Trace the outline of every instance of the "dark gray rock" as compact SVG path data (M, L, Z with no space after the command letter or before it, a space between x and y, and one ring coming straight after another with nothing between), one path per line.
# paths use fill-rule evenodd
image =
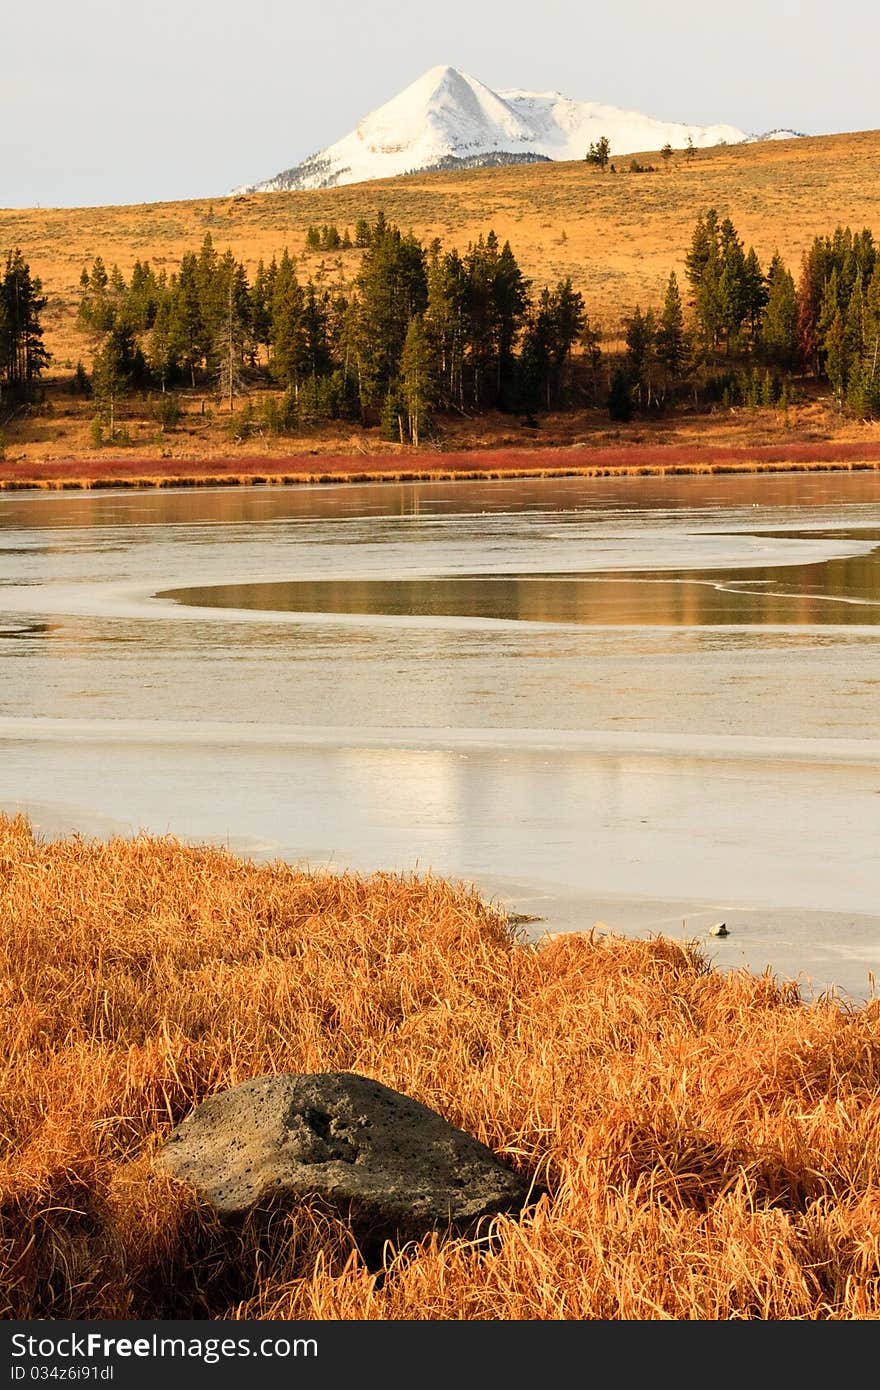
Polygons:
M232 1217L263 1206L317 1197L350 1222L357 1235L374 1239L418 1239L433 1227L469 1232L481 1217L522 1208L529 1184L498 1161L488 1148L416 1100L353 1072L308 1075L286 1074L250 1080L207 1100L175 1129L157 1156L159 1166L190 1184L221 1213Z

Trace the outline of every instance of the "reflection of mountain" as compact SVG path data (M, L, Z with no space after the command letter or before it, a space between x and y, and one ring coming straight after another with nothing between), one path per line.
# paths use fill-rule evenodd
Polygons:
M792 624L874 624L880 621L880 548L867 555L835 559L816 564L743 570L575 576L481 576L454 578L351 579L255 583L172 590L162 595L188 605L302 613L349 614L436 618L474 618L552 623L686 626Z

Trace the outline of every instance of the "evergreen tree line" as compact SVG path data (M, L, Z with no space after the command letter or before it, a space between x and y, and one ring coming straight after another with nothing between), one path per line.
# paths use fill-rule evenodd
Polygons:
M806 368L827 378L841 406L845 401L857 415L880 415L880 251L868 229L854 235L849 228L838 228L832 237L816 238L803 264L797 295L797 344L799 356Z
M611 415L627 419L633 408L648 409L690 392L732 403L771 404L789 399L791 374L799 371L828 381L838 401L861 416L880 415L880 254L868 229L858 233L839 227L833 236L817 237L803 261L799 284L776 253L765 272L752 246L747 251L730 218L721 219L711 208L697 220L685 263L691 298L687 316L675 273L670 274L662 307L643 311L640 306L624 321L625 356L612 376Z
M339 250L348 250L354 247L362 249L370 245L372 230L370 224L366 218L361 217L356 220L354 240L347 226L341 235L337 224L311 225L306 229L305 246L306 251Z
M114 429L114 403L122 391L154 385L163 392L179 384L211 386L233 406L245 381L268 376L285 394L266 406L266 426L282 431L316 418L381 419L390 436L417 442L433 409L478 411L495 406L528 411L567 405L573 393L572 352L577 343L586 350L588 367L580 393L593 400L598 390L599 337L589 326L582 297L567 278L534 296L507 241L502 246L492 231L461 254L402 232L380 214L372 226L359 221L354 235L364 254L350 294L342 295L300 280L294 258L286 251L267 266L261 261L252 282L230 252L219 256L208 233L198 253L186 253L176 273L157 275L147 262L136 262L130 281L98 259L82 274L78 324L95 338L92 385L105 421Z
M310 225L307 230L305 241L305 250L310 251L350 250L354 245L348 227L341 235L336 224L325 224L321 226Z
M33 276L20 251L16 249L7 253L0 283L0 407L30 398L35 383L50 359L43 343L41 315L47 303L39 278Z
M94 339L91 380L80 366L76 382L95 394L102 426L114 433L116 401L131 389L158 388L161 423L174 424L178 410L172 390L181 384L215 391L233 406L249 381L271 380L281 391L263 404L260 428L283 433L322 417L381 421L388 436L418 443L434 410L474 413L493 407L530 413L578 404L607 404L615 419L687 398L763 404L788 400L792 373L827 380L840 406L863 416L880 415L880 254L870 231L841 228L815 240L803 260L798 283L777 254L764 270L753 248L746 249L731 220L710 209L697 220L686 259L685 296L672 273L661 305L627 316L622 349L603 357L581 295L568 277L535 293L510 247L491 232L460 253L402 232L380 213L373 224L359 218L353 239L364 255L349 294L302 282L292 255L259 264L252 280L230 252L218 254L208 234L198 252L185 253L175 273L156 273L148 262L136 262L129 280L99 258L82 274L78 324ZM16 249L6 255L0 280L0 401L28 399L48 360L40 318L47 303L40 282Z

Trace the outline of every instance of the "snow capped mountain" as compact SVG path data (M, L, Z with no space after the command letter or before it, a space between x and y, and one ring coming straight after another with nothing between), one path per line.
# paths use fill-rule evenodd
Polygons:
M769 141L784 140L799 138L806 138L804 133L784 128L776 128L770 131L760 134L749 135L744 143L756 143Z
M552 159L566 160L583 159L590 144L605 135L610 141L612 157L648 150L658 150L668 143L674 148L686 148L689 136L695 147L740 143L747 137L744 132L730 125L720 124L707 127L660 121L642 114L598 103L574 101L555 92L538 94L511 89L500 94L532 127L543 154Z
M245 192L324 188L438 168L465 165L583 159L590 144L605 135L610 141L612 158L638 151L661 149L666 143L681 150L691 140L696 148L750 140L792 138L795 132L775 131L766 136L752 136L730 125L699 126L667 122L607 105L571 100L556 92L536 93L515 89L494 92L478 80L453 67L434 67L380 108L366 116L351 133L301 163L269 179L235 191Z

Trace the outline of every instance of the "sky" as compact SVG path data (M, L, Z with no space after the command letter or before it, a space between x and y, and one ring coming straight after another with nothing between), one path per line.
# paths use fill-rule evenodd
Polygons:
M143 7L128 0L49 0L24 5L2 0L0 86L0 207L85 206L221 196L240 184L271 176L331 143L430 67L450 63L494 88L519 87L635 109L653 117L697 124L729 123L754 133L784 126L812 134L880 128L880 2L874 0L737 0L736 5L676 0L602 0L434 0L307 0L155 0Z

